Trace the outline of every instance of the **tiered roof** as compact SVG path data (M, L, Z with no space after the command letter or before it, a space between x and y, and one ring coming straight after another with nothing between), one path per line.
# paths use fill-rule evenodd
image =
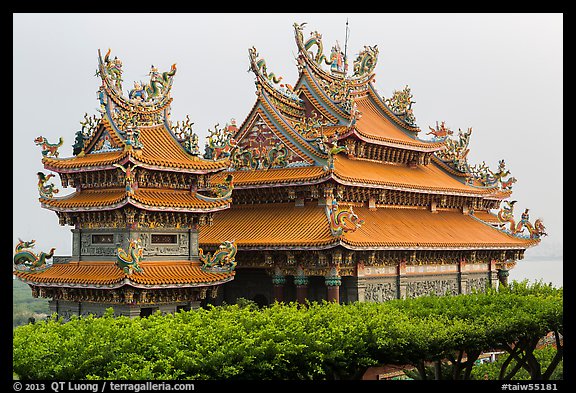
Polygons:
M207 282L213 285L225 283L233 279L235 272L225 272L219 273L203 271L199 262L183 261L144 261L139 264L143 269L142 273L135 272L129 275L114 265L114 261L71 262L63 264L55 264L48 269L38 273L32 273L19 271L13 272L17 277L28 284L42 286L91 287L106 289L117 288L128 284L133 287L138 288L196 287L206 286Z
M508 173L503 166L494 173L484 166L469 166L466 159L470 130L458 134L459 139L450 138L451 130L430 128L434 136L429 140L418 138L422 130L416 125L411 92L407 86L388 99L380 96L373 85L378 48L365 46L354 62L354 74L348 75L337 46L333 47L330 60L324 55L320 33L312 32L308 40L304 40L304 24L295 24L299 77L293 87L268 70L266 62L254 47L249 50L251 68L256 77L257 99L250 112L233 137L237 144L231 155L236 194L244 190L265 189L334 183L344 186L441 196L462 196L465 204L471 198L478 202L470 206L448 209L439 205L433 209L420 206L388 206L380 204L371 208L355 205L353 212L365 222L361 227L338 238L331 235L325 209L320 206L269 203L263 192L254 206L235 206L214 216L214 226L200 231L201 244L214 245L227 236L235 237L240 248L330 247L339 244L349 248L393 248L398 247L522 249L538 243L539 234L527 238L503 231L489 211L511 195L511 188L504 178ZM255 158L264 152L283 159L256 162ZM223 173L212 176L213 183L221 181ZM330 64L330 70L325 70L321 64ZM371 154L358 154L363 150L370 150ZM259 134L259 144L253 143Z
M181 174L205 175L221 171L229 166L229 160L225 157L215 160L205 159L192 149L187 150L184 144L194 136L189 132L179 139L175 133L183 131L172 126L169 116L171 99L170 91L176 68L173 64L171 71L163 73L156 91L148 90L149 97L145 99L135 93L145 93L145 88L131 90L129 99L123 96L121 88L110 69L113 64L118 64L118 59L111 60L109 51L103 60L99 55L99 74L102 80L100 89L101 117L89 119L90 125L77 134L76 154L72 157L62 158L46 155L42 160L45 168L65 176L71 174L110 170L117 171L119 167L124 171L137 168ZM116 209L128 204L147 210L180 211L195 213L216 211L229 207L230 198L202 198L193 190L181 190L170 187L150 187L118 188L116 184L93 189L78 187L75 192L64 197L41 196L40 201L43 207L57 211L89 211L103 209ZM153 66L151 79L160 74Z
M42 161L46 169L62 173L92 170L114 169L113 164L124 164L129 161L144 168L201 174L219 171L227 167L229 163L226 157L218 161L207 160L187 152L175 138L166 124L139 127L140 134L139 139L142 145L140 150L128 149L125 141L119 134L111 119L105 114L99 121L96 131L85 144L84 154L66 158L44 157ZM98 150L100 142L107 138L110 142L109 152Z
M125 210L128 216L138 209L153 213L149 222L141 223L152 228L166 224L155 220L168 219L176 229L184 225L195 227L197 222L210 222L208 214L229 208L231 201L231 180L213 196L200 195L195 188L204 184L206 175L222 171L231 164L226 156L208 159L200 155L197 135L193 133L189 121L173 125L170 119L171 89L176 69L175 63L169 71L161 73L152 65L149 84L135 83L127 98L122 93L122 63L118 58L111 59L110 49L103 59L99 51L98 73L102 82L99 89L100 117L85 115L81 131L77 132L72 157L60 158L56 147L40 136L36 142L43 147L43 163L45 168L59 174L64 188L71 184L76 190L67 196L55 196L54 186L46 184L51 175L38 174L41 206L57 212L62 222L88 228L112 227L117 228L134 228L133 223L124 222L113 213L105 215L100 212L119 211L128 205L137 208ZM53 287L114 289L126 285L138 288L188 288L217 285L232 280L234 276L233 269L207 269L197 257L185 261L183 256L173 261L156 261L154 256L145 256L136 270L123 268L118 262L124 250L118 247L116 260L105 261L105 257L84 258L80 261L61 259L50 266L34 266L30 261L20 264L15 260L14 275L31 285ZM23 259L40 259L30 248L26 248L27 242L22 242L16 247ZM138 264L134 255L126 253L126 262ZM84 214L81 219L68 219L75 214ZM130 239L130 250L134 249L133 243L134 239ZM138 257L142 259L142 249Z

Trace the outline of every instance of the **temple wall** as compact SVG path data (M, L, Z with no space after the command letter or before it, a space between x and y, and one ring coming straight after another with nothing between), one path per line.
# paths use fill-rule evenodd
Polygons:
M127 251L129 247L129 240L138 238L142 241L144 261L152 257L156 260L188 260L198 256L198 231L186 229L181 230L173 229L140 229L136 230L120 229L73 229L72 254L72 260L89 260L93 261L102 260L109 260L116 257L118 246Z
M432 265L421 265L407 266L398 273L398 266L371 266L363 267L361 276L342 276L339 288L339 297L340 303L363 302L380 302L394 299L411 298L432 294L440 296L449 295L467 294L475 290L483 291L487 286L497 286L497 280L496 273L489 271L485 263L458 266L458 264ZM224 294L223 300L229 303L235 303L237 298L245 298L254 301L256 296L265 299L265 305L274 302L274 292L271 275L267 274L265 269L244 269L240 268L237 272L234 280L222 286ZM306 288L306 298L311 301L321 301L327 299L327 288L324 276L308 276L308 284ZM297 289L292 275L287 275L281 289L283 302L297 301Z

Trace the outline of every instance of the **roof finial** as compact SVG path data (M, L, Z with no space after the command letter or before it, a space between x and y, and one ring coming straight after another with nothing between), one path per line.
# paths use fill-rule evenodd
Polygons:
M347 17L346 26L345 40L344 57L344 71L346 74L347 70L347 44L349 32L348 23L348 19Z

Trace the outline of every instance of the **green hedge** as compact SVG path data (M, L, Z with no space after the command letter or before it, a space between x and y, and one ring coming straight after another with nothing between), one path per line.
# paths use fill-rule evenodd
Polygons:
M480 352L543 336L551 331L562 332L562 290L541 284L513 283L510 288L466 295L440 297L432 296L378 303L355 303L344 305L329 303L313 303L303 307L296 304L276 304L260 309L252 305L226 305L162 316L158 313L146 318L113 317L111 310L103 317L75 317L66 322L54 316L48 320L15 328L13 332L13 371L22 379L146 379L150 380L219 379L269 380L355 379L362 376L367 367L380 364L412 364L422 371L425 362L449 359L454 366L454 378L470 377L471 364ZM468 363L462 361L465 353Z

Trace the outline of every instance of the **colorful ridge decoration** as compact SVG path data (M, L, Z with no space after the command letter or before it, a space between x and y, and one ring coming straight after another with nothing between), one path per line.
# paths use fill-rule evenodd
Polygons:
M141 239L140 238L136 239L129 239L129 249L127 253L124 249L119 247L117 250L117 254L116 265L126 273L124 274L131 275L134 271L142 274L143 270L139 265L139 263L142 259L143 252L143 248L141 244Z
M199 250L199 257L202 263L201 270L209 272L230 272L235 269L237 263L235 260L235 256L237 252L237 248L235 240L230 241L224 241L213 255L209 253L205 255L201 247Z
M19 242L16 246L13 261L16 270L31 273L36 273L41 272L52 266L52 263L48 264L46 260L52 258L55 248L50 249L49 253L40 252L40 254L36 254L31 250L35 245L35 240L25 241L19 239Z
M535 221L534 224L530 223L529 218L529 209L525 209L521 216L521 220L516 224L513 214L514 205L517 201L504 201L505 205L500 210L497 215L500 222L500 227L503 228L507 222L509 225L509 232L514 235L518 235L523 233L525 228L528 229L530 239L538 239L542 236L547 236L542 220L540 218Z
M54 183L46 184L51 178L56 176L54 174L50 174L46 175L42 172L37 172L38 180L38 190L41 197L46 198L52 198L54 194L60 192L55 187Z
M327 203L325 207L326 215L330 224L330 230L333 236L337 237L341 236L346 232L354 232L365 222L359 218L353 211L352 205L346 208L340 208L335 198L333 200L330 208Z
M42 155L45 157L58 157L59 155L58 149L63 143L63 139L61 136L58 143L49 143L47 139L42 136L38 136L34 141L36 145L41 146L42 150Z

